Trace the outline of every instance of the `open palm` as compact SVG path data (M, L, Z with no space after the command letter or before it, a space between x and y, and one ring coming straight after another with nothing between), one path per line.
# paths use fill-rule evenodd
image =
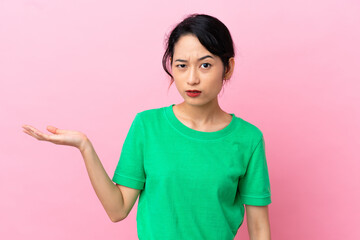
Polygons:
M47 126L47 130L54 134L47 134L43 133L37 129L29 125L23 125L23 131L29 135L41 141L48 141L54 143L54 144L63 145L73 146L78 148L81 149L85 142L87 138L88 137L84 134L80 132L76 131L59 129L53 126Z

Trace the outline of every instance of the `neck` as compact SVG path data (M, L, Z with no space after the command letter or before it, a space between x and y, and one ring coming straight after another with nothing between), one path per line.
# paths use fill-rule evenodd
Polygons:
M205 124L205 123L214 122L216 118L220 117L224 112L220 107L217 98L212 101L204 105L192 105L185 102L185 101L180 104L176 105L176 106L183 116L193 122L195 122Z

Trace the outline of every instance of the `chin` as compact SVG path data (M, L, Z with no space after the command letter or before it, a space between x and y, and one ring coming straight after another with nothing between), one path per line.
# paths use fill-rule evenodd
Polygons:
M196 107L200 107L205 106L210 104L210 102L206 101L190 101L184 100L184 103L188 105Z

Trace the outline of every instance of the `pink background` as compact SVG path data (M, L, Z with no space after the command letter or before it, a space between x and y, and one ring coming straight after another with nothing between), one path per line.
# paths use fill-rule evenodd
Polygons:
M0 239L137 239L136 218L137 201L128 218L115 224L107 216L91 185L81 155L77 149L38 141L22 132L21 124L30 124L43 131L50 124L60 128L82 131L89 136L106 170L111 177L118 161L122 144L135 114L140 111L182 102L174 84L167 92L169 79L161 67L165 34L189 13L205 13L216 16L228 26L236 46L236 69L233 77L221 95L220 104L226 112L233 113L259 127L264 132L273 201L269 206L272 240L328 239L360 239L359 147L360 97L359 49L360 2L353 0L325 0L225 1L154 1L26 0L0 0L0 109L1 113L0 164ZM237 235L236 239L248 239L246 220Z

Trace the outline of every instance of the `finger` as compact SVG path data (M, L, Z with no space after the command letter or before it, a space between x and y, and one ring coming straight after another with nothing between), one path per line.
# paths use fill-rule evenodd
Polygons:
M57 128L53 126L47 126L47 130L52 133L56 134L58 129L59 128Z
M52 133L57 134L64 134L74 132L70 130L60 129L50 125L48 127L47 125L47 130Z
M29 131L39 133L41 132L37 129L29 125L24 125L23 128L27 129Z
M41 136L38 135L31 131L25 129L22 131L29 135L39 140L42 140Z
M22 126L25 130L26 129L31 132L33 132L39 135L44 134L37 129L29 125L24 125ZM53 133L58 133L60 132L56 130L58 129L52 126L48 126L47 130L48 128L48 132L49 131Z
M29 132L34 132L34 130L31 126L27 125L23 125L23 129L28 131Z
M31 134L33 133L31 133L25 129L24 128L23 132L33 137L35 137Z
M24 129L24 132L40 141L48 141L57 144L60 142L59 135L50 135L39 132L35 132Z
M26 130L27 130L35 136L41 136L41 132L38 130L32 127L27 127Z
M29 125L24 124L23 123L22 128L27 129L31 126Z
M24 126L24 128L26 131L30 133L30 135L38 139L39 140L50 140L49 135L45 134L41 132L35 128L31 126Z

